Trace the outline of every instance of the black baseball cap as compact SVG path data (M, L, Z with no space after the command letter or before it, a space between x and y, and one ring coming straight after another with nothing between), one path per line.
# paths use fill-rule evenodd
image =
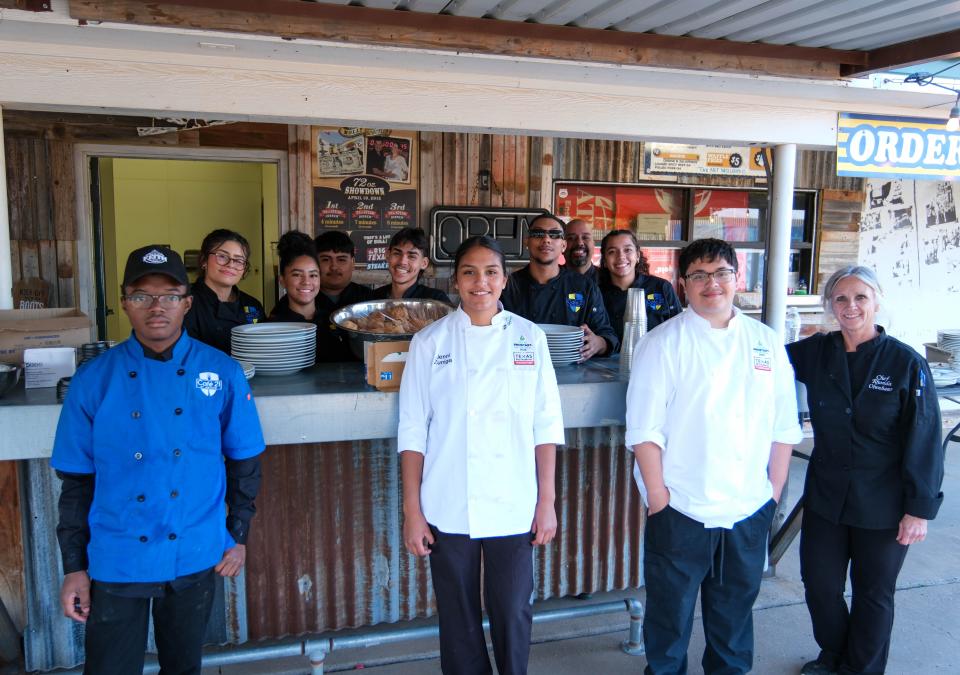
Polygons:
M180 255L175 251L165 245L153 244L135 250L129 254L126 264L122 284L124 288L131 285L143 277L152 274L160 274L168 276L183 285L189 286L186 268Z

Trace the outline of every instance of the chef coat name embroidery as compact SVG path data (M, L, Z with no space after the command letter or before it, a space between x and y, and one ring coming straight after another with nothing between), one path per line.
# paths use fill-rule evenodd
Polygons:
M156 249L153 249L144 255L142 259L144 262L152 264L162 264L167 262L167 257L163 253Z
M442 353L437 355L433 363L434 366L444 366L452 363L452 357L451 353Z
M761 344L759 344L753 348L753 366L755 370L766 371L771 371L772 367L772 362L770 354L770 350Z
M892 379L889 375L878 374L873 379L868 386L869 389L886 392L890 392L893 390Z
M521 366L530 367L535 366L535 353L532 344L522 336L513 345L513 360L514 366Z
M217 373L209 372L201 372L196 381L196 386L205 396L210 397L214 396L217 392L222 389L222 382Z

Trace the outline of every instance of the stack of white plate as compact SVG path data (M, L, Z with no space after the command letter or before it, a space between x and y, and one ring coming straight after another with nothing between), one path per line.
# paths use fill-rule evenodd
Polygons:
M580 361L583 343L584 331L581 327L553 324L537 324L545 332L552 363L556 366L573 364Z
M952 354L951 362L955 365L960 365L960 329L946 329L938 331L938 346L939 348Z
M237 361L243 369L244 375L247 380L250 380L254 375L256 371L256 368L254 364L244 361Z
M948 364L930 364L931 372L933 376L935 387L940 388L951 386L957 383L960 378L960 373Z
M276 376L293 374L314 364L316 355L316 325L311 323L288 322L250 324L234 327L231 332L231 355L239 361L254 366L257 375Z

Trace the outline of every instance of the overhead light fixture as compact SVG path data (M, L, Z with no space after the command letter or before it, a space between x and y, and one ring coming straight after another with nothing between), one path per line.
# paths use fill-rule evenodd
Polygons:
M934 73L919 72L908 75L902 82L914 84L921 86L932 85L935 87L954 93L957 97L945 125L946 130L952 132L960 131L960 90L936 82L935 78L943 73L960 65L960 60L959 60Z
M953 132L960 131L960 94L958 94L958 98L951 110L949 117L946 123L946 130Z

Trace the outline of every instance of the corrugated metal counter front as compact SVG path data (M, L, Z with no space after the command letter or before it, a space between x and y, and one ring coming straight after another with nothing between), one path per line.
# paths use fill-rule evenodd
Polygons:
M251 380L268 445L263 461L264 478L248 549L245 583L227 590L208 638L215 642L237 642L392 622L434 614L433 594L427 563L405 552L402 542L399 465L396 443L397 394L378 392L363 384L359 364L321 366L294 376ZM632 477L632 457L624 446L623 428L626 381L618 379L615 360L557 369L568 443L559 449L557 460L558 539L535 552L536 595L538 599L641 586L643 513ZM47 462L59 409L50 390L18 391L0 401L0 423L6 431L0 442L0 457L32 457L22 465L31 545L26 552L28 628L25 634L28 670L74 666L82 656L82 635L75 624L61 616L56 602L61 577L55 538L57 482ZM21 428L28 417L31 429Z

